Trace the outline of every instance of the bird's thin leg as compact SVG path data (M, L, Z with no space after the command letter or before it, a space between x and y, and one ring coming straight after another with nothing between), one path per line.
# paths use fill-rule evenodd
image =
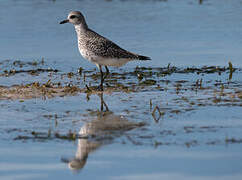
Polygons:
M105 78L103 79L106 79L110 72L107 66L105 66L106 72Z
M100 70L101 80L100 84L98 88L99 90L103 91L103 85L104 79L102 70L102 66L100 65L98 65L98 66Z
M108 67L106 66L105 65L106 72L104 77L104 74L102 70L102 66L100 65L98 65L98 67L100 70L101 81L99 87L97 88L101 91L103 91L103 84L105 79L106 79L110 72L109 71Z

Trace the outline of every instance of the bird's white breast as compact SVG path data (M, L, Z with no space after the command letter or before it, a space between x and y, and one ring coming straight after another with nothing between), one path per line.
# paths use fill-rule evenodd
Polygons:
M90 52L89 52L84 48L80 46L82 45L78 44L79 51L82 56L86 59L90 61L92 60L90 58L91 56Z

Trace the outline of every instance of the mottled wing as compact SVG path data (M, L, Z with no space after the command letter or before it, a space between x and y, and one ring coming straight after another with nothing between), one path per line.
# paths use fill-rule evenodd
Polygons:
M93 52L96 56L98 56L106 58L122 58L133 59L137 59L139 58L138 55L134 54L123 49L111 41L107 39L93 31L90 30L89 33L90 37L93 37L91 38L89 38L86 43L86 47L89 51ZM93 38L94 36L96 38Z

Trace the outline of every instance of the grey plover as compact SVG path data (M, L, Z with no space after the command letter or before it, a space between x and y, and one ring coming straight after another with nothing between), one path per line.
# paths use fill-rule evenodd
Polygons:
M68 23L72 23L74 26L77 34L78 42L78 47L81 55L86 59L95 64L99 68L101 76L101 82L99 86L99 90L103 91L103 85L104 79L108 76L109 72L108 66L114 66L119 67L125 64L130 61L135 60L150 60L150 57L139 55L128 51L120 47L108 39L102 36L90 29L89 29L84 17L81 12L77 11L71 11L68 16L66 20L60 22L60 24ZM105 77L101 67L104 66L106 70L106 74Z

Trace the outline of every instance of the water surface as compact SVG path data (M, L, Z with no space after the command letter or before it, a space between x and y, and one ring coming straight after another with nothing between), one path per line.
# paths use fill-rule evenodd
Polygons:
M242 81L241 74L242 40L241 1L209 0L200 5L194 0L145 1L141 0L115 1L80 0L32 1L26 0L18 1L11 0L0 2L0 52L0 144L0 179L133 179L242 179L242 159L241 150L242 136L241 129L242 125L241 116ZM65 18L70 10L82 10L90 27L129 50L152 57L152 62L132 62L119 69L111 68L111 75L107 80L105 93L85 93L86 84L91 87L98 85L99 81L95 67L80 56L78 51L75 32L71 25L58 25ZM72 92L60 94L52 92L51 86L56 88L78 88ZM24 90L32 88L32 92L39 92L37 88L44 90L36 96ZM235 70L232 74L228 67L228 61L231 61ZM154 68L136 68L136 66L152 67ZM16 87L24 92L20 98L21 91L16 91ZM50 86L48 91L42 86ZM82 66L82 73L77 72Z

